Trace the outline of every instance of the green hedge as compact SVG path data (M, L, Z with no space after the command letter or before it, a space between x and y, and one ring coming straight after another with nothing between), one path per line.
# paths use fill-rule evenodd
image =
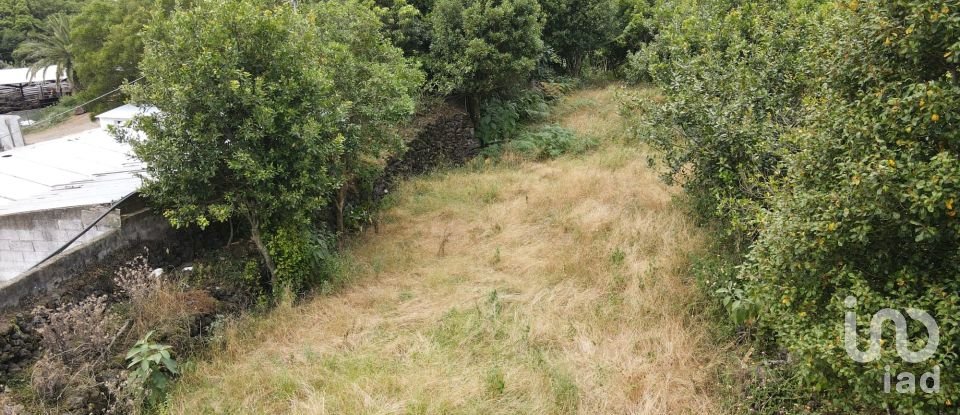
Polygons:
M718 275L718 294L740 322L756 321L790 355L790 368L801 391L817 403L812 410L826 412L954 413L957 399L960 268L960 134L957 129L960 92L957 76L960 30L960 4L927 0L826 2L794 1L775 5L761 1L678 0L660 2L655 41L638 46L625 73L651 78L665 91L666 101L637 132L662 151L672 178L680 177L703 218L720 226L737 244L742 261L738 272ZM930 361L907 363L895 352L893 331L887 326L880 358L867 364L854 361L844 349L844 315L856 311L861 350L866 349L870 319L881 308L926 310L939 323L940 344ZM938 365L940 369L940 392L896 393L897 373L911 371L918 379ZM911 321L907 328L913 351L924 347L927 338L923 325ZM883 381L889 365L894 391L885 392ZM843 302L849 296L857 297L857 306L849 309Z

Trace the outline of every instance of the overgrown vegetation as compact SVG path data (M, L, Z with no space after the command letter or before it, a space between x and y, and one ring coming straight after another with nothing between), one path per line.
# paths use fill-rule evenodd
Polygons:
M118 290L114 295L90 296L74 303L65 303L55 309L40 306L32 312L34 319L40 322L42 355L30 370L29 393L20 392L30 412L132 414L156 406L163 401L171 380L180 373L173 354L195 352L206 343L198 337L204 323L199 321L219 310L218 303L205 290L187 289L186 280L164 276L161 270L148 268L146 258L140 256L117 271L114 280ZM172 344L168 346L156 343L150 338L160 338Z
M584 309L602 329L581 326L583 337L536 339L536 324L510 304L510 294L495 283L473 311L452 308L422 327L422 336L386 338L370 328L354 350L346 327L344 355L293 353L318 371L269 369L262 379L284 404L325 405L327 393L340 399L328 407L343 411L383 410L438 413L465 407L513 412L610 412L583 390L606 387L577 377L578 358L556 350L594 350L593 340L618 332L622 313L656 313L624 293L639 294L661 270L676 284L688 270L713 300L677 303L707 309L693 314L698 322L714 309L746 351L739 371L722 374L740 388L727 393L745 401L722 409L768 413L945 413L960 399L957 348L960 278L960 143L955 109L960 102L960 3L940 0L790 0L778 3L751 0L537 0L132 1L0 0L0 58L24 56L24 64L60 64L86 96L97 96L136 78L143 80L123 90L135 103L159 107L162 113L136 121L142 133L126 137L149 167L145 195L176 225L245 222L239 234L252 239L261 256L246 262L242 274L261 304L276 304L283 293L301 294L321 286L347 266L338 255L355 223L372 224L386 189L377 188L386 163L404 154L403 132L413 113L427 114L441 102L469 112L482 157L448 178L459 188L443 190L415 181L397 200L387 197L388 212L431 229L440 242L426 247L423 234L404 227L395 247L366 235L361 240L402 253L433 252L444 269L425 276L399 258L366 255L372 276L389 269L429 281L469 274L480 256L496 276L508 268L543 284L530 298L567 288L546 274L581 278L577 271L603 274ZM668 185L680 184L697 223L716 234L713 250L690 263L671 250L666 272L645 260L661 254L662 244L625 237L607 220L612 206L564 197L613 197L581 190L584 176L553 189L566 204L540 203L535 215L515 217L542 190L504 168L518 168L545 183L557 179L552 168L599 148L588 160L621 180L619 192L659 200L670 191L638 195L631 185L650 186L635 157L660 161ZM914 364L903 360L891 341L869 362L856 362L847 349L869 344L846 339L845 312L856 312L860 338L867 339L871 315L883 308L926 310L940 328L939 346L931 359ZM195 311L176 308L184 300L204 308L202 294L173 287L163 280L121 279L116 282L129 298L128 329L140 338L152 329L178 352L177 339ZM377 363L419 379L407 360L382 360L381 355L415 349L427 367L445 359L460 361L477 375L461 383L472 400L431 401L422 385L411 386L373 369ZM35 393L48 403L104 383L89 374L100 360L75 360L67 352L45 354L32 374ZM564 241L570 232L589 249L561 249L548 263L516 264L514 256L536 255L509 235L508 223L527 231L530 226ZM650 391L613 376L628 398L607 396L622 413L634 403L649 411L717 409L696 399L679 403L655 391L653 401L636 398ZM613 88L562 97L579 86L601 84L617 77L658 87L618 90L623 125L593 122L612 105ZM917 380L938 366L938 392L885 393L884 377L910 371ZM91 326L78 338L44 345L91 352L88 337L121 330L107 317L74 323ZM107 312L93 299L46 313L64 321ZM647 226L643 202L617 200L630 226ZM921 324L909 323L904 333L913 351L930 343ZM233 396L251 397L262 410L285 410L249 391L245 376ZM456 246L465 236L486 249L466 264ZM141 343L142 361L162 363L167 348ZM407 393L400 401L380 402L344 387L377 389L383 396ZM147 365L139 379L177 374L173 369ZM174 411L189 412L199 404L182 394ZM470 170L490 173L506 183L470 176ZM558 306L549 317L578 318ZM414 292L398 282L402 304ZM661 292L693 294L666 283ZM193 371L193 385L203 390L202 373ZM335 346L325 333L314 334L319 343ZM525 393L536 398L518 403L509 397ZM620 344L650 354L654 347ZM75 365L74 376L65 379L59 372ZM314 373L344 380L334 386ZM514 387L518 379L534 382L528 389ZM303 390L301 377L321 384ZM62 332L53 321L44 333ZM615 137L620 148L603 147Z
M330 295L317 297L297 306L280 305L269 314L240 321L228 328L224 347L186 373L170 397L169 412L179 414L212 412L417 413L722 413L718 398L723 392L714 376L728 359L707 331L710 315L695 285L686 280L689 252L698 250L704 236L671 202L678 192L662 183L646 165L645 152L622 138L615 96L619 85L600 89L577 92L554 103L545 123L598 141L597 151L542 161L515 158L508 150L498 159L479 159L461 168L441 171L404 182L390 195L379 233L367 232L348 244L344 252L350 284Z
M792 1L785 3L678 0L659 3L649 20L654 39L630 59L628 72L636 80L651 79L663 88L667 101L637 124L637 135L661 150L672 179L680 181L696 201L696 213L723 232L732 253L716 264L714 288L734 319L754 331L756 341L771 340L789 356L787 379L777 385L787 403L764 410L776 412L797 402L815 402L806 411L928 413L948 410L958 399L955 349L957 301L960 237L955 208L960 177L956 121L949 110L960 96L956 70L960 9L949 2L916 0L847 2ZM857 311L861 338L866 338L870 315L886 307L895 309L918 308L932 313L940 327L939 348L931 360L908 364L889 346L874 361L858 364L844 349L844 312ZM885 393L883 376L889 371L895 385L901 372L915 373L917 378L939 366L939 392ZM918 350L930 341L922 325L909 324L910 349ZM843 301L850 295L858 299L852 311Z
M325 207L331 194L337 192L338 228L342 230L343 194L356 176L365 175L389 148L401 146L395 128L413 110L412 93L421 76L403 60L402 55L376 31L380 21L370 10L354 2L321 4L299 13L285 6L264 8L255 2L214 1L195 5L150 28L142 70L151 82L129 88L134 101L159 107L163 116L143 117L136 125L149 139L130 138L135 154L148 164L149 179L142 191L156 202L175 226L225 221L234 217L244 219L272 277L272 285L300 291L322 272L312 259L326 246L315 241L324 230L314 216Z

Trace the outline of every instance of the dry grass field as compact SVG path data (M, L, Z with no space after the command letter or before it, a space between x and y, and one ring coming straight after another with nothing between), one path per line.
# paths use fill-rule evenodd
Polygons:
M168 412L179 414L227 413L232 414L517 414L704 414L721 412L718 379L728 348L711 337L703 298L688 273L690 255L704 245L704 237L672 200L679 191L663 184L649 166L643 149L622 139L616 99L617 86L575 92L557 106L553 121L600 141L599 147L588 153L539 163L506 156L498 162L477 163L402 183L385 212L378 234L371 231L352 240L346 250L348 282L332 294L318 296L302 304L282 306L264 317L246 319L228 328L224 349L189 370L171 397Z

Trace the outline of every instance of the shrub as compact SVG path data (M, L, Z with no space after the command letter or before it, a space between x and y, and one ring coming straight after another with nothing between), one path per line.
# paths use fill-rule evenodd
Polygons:
M669 181L678 180L691 195L701 218L707 221L719 221L730 236L748 243L755 235L758 217L766 205L770 187L784 173L779 167L780 159L791 150L782 137L795 126L801 116L799 103L807 87L806 64L800 53L807 38L815 32L815 19L805 2L788 2L786 7L774 3L750 2L739 4L722 0L671 2L664 6L676 11L665 15L657 41L632 57L629 65L634 73L648 73L664 91L667 100L650 119L669 127L650 130L652 134L644 139L662 152L662 160L669 169L665 177ZM687 12L700 14L701 19L691 20Z
M47 355L54 356L68 364L80 364L93 361L101 361L106 358L118 332L119 323L115 316L108 311L107 296L96 297L91 296L76 304L67 304L51 310L41 306L34 310L34 315L41 317L43 322L38 329L41 335L41 345Z
M120 307L131 323L130 337L137 338L148 332L156 332L161 339L171 339L180 350L187 350L193 346L192 335L200 322L197 317L213 313L217 307L217 301L204 290L187 290L180 284L152 271L144 256L139 256L116 271L114 280L120 291L128 297L129 301Z
M577 137L573 131L555 124L551 124L523 132L514 140L509 143L507 147L508 151L518 153L530 158L541 160L555 158L568 153L579 154L596 145L596 140Z
M148 265L146 257L139 255L123 266L115 272L114 282L120 291L128 296L131 302L138 304L142 304L155 292L160 290L163 283L163 279L161 274L155 274Z
M41 335L41 345L44 351L40 359L34 366L31 373L31 387L41 398L49 402L70 401L88 401L100 395L96 376L106 363L113 345L120 333L118 321L108 310L106 297L96 297L92 296L76 304L68 304L53 310L41 307L34 310L34 315L40 318L43 322L38 330Z
M306 289L332 279L336 276L338 261L335 253L336 245L335 238L303 226L284 226L278 230L268 243L268 248L275 254L280 287L273 287L284 289L275 293L279 293L285 290L295 293L301 293Z
M467 97L468 109L477 122L477 113L484 99L524 84L530 77L544 48L542 39L543 19L540 6L536 0L505 0L494 2L483 0L437 0L429 17L432 29L432 39L430 59L428 65L432 78L430 88L442 94L462 94Z
M736 272L724 271L714 276L714 291L735 320L747 320L756 312L760 328L771 333L790 356L792 379L828 413L847 412L935 413L947 411L959 397L957 350L960 277L960 225L955 208L960 192L960 149L954 108L960 103L960 84L956 78L960 10L932 0L831 3L792 1L774 8L767 2L712 0L681 0L665 3L667 19L658 28L656 40L631 59L635 74L648 73L664 90L666 101L651 117L665 126L639 125L634 131L662 151L672 179L677 177L692 196L701 216L720 226L737 243L734 258L747 256ZM931 360L908 364L887 343L877 360L858 364L844 349L845 312L856 311L863 338L871 315L883 308L916 308L930 312L940 327L940 345ZM898 372L909 371L919 376L940 366L940 393L884 393L883 378L888 367L895 385ZM915 351L927 342L922 325L908 325L909 346ZM859 299L855 308L843 304L848 295Z
M519 130L524 122L536 121L548 117L549 109L544 97L539 91L526 90L510 98L491 98L485 102L480 112L480 116L476 131L478 137L483 145L499 144L511 140Z
M751 282L752 294L764 306L763 320L797 359L799 372L806 387L821 392L832 410L857 411L865 408L903 413L934 413L948 410L960 397L957 350L960 331L956 318L960 313L960 224L956 212L960 191L960 145L954 108L960 103L960 85L955 74L960 45L951 40L960 36L960 10L927 0L852 3L836 10L808 59L818 61L823 84L809 100L810 120L790 138L800 149L785 159L790 174L772 197L772 207L742 275ZM838 339L843 331L844 298L855 295L861 337L865 337L870 316L884 307L901 310L912 307L930 312L940 326L940 345L931 360L907 364L888 346L876 361L860 364L848 357ZM884 393L880 385L887 366L893 375L907 370L919 376L937 365L941 366L940 393ZM911 349L918 350L927 340L922 325L910 324Z

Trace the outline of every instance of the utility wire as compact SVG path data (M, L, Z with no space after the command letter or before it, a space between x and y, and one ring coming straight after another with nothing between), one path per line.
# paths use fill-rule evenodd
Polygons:
M123 88L124 85L110 91L90 100L75 106L70 109L51 116L43 120L34 123L30 125L30 127L37 126L41 125L45 123L50 122L63 115L76 110L76 109L84 106L99 100L116 92ZM144 78L144 76L142 76L128 83L127 85L133 84Z
M136 195L138 191L135 191L128 194L121 199L117 201L78 234L59 248L34 265L26 271L24 273L31 271L64 251L72 244L82 236L89 231L108 215L110 213L116 209L124 202Z

